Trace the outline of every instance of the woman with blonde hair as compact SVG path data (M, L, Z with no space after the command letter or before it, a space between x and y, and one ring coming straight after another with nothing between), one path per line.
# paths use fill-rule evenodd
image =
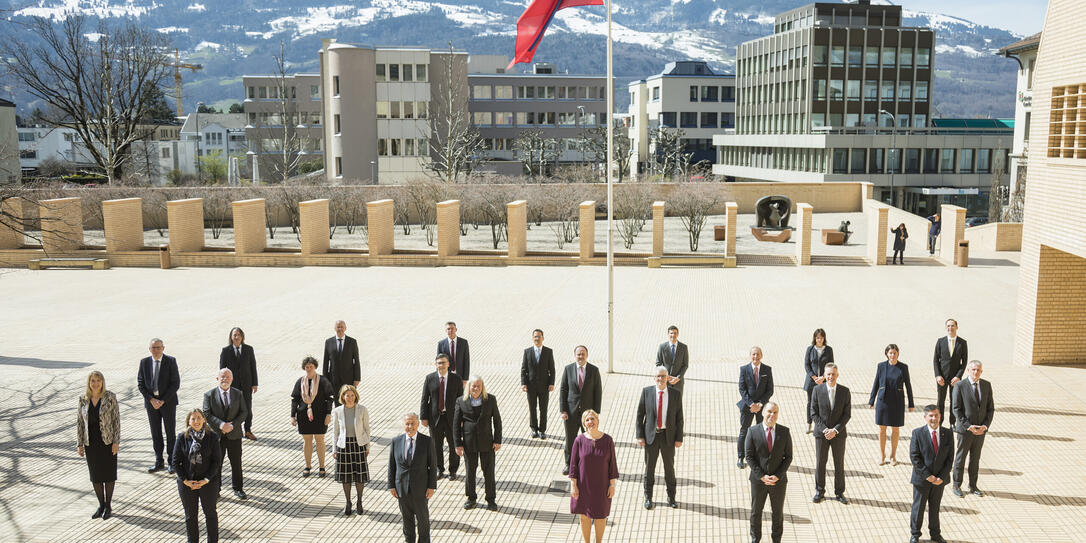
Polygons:
M570 508L571 513L580 515L580 522L582 534L585 543L589 543L593 526L596 531L595 543L601 543L619 475L614 441L611 437L599 430L599 415L596 411L589 409L582 414L582 424L585 428L585 432L577 436L572 446L570 460L571 497Z
M502 422L495 395L487 393L484 382L480 376L472 375L465 384L465 393L455 403L452 427L457 454L466 460L465 494L467 499L464 504L464 509L471 509L477 506L476 474L478 467L482 468L485 484L486 509L496 511L495 453L501 448L502 438Z
M359 403L359 393L353 385L342 385L338 397L339 405L332 410L334 451L333 457L336 461L335 480L343 484L343 490L346 500L345 515L350 516L352 512L351 490L352 484L357 492L356 510L359 515L363 513L362 496L365 483L369 482L368 462L370 439L369 415L367 409Z
M189 411L186 417L186 428L176 438L173 456L173 465L177 478L178 491L184 510L188 543L199 543L198 508L202 508L206 522L208 541L212 543L218 543L218 534L217 501L219 496L219 483L222 454L218 436L207 424L202 409L197 408Z
M100 506L91 518L109 519L112 515L111 500L117 476L117 456L119 445L120 428L118 403L114 393L106 389L104 377L100 371L91 371L87 378L85 393L80 397L77 415L77 453L86 459L92 484Z

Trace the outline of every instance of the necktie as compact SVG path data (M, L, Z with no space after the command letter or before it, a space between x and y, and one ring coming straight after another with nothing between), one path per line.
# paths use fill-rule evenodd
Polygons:
M540 359L541 351L539 348L536 348L535 351L535 359L536 363L538 363Z
M343 339L341 338L337 338L338 346L337 345L338 353L342 355L343 343Z
M241 354L240 353L240 347L235 347L235 353L237 358L240 358Z
M455 373L455 343L456 343L455 339L449 339L450 358L453 366L453 370Z
M766 433L766 437L767 447L770 453L772 452L773 444L773 432L771 428L767 428Z
M671 346L671 356L673 361L674 361L676 354L676 346L677 345L673 344Z
M406 456L406 461L409 465L413 459L414 449L414 438L407 437L408 445Z
M657 422L656 428L660 430L663 426L663 397L664 391L658 391Z
M933 448L935 455L938 455L939 445L937 435L937 430L933 430L932 433L932 440Z
M978 405L980 404L981 400L980 392L979 387L979 382L977 382L973 384L974 388L975 399Z
M584 368L579 366L578 371L578 388L581 389L583 388L584 378Z
M835 393L835 387L833 388L828 388L828 395L831 411L832 411L834 407Z
M948 341L949 350L949 354L952 356L954 352L955 342L955 338L949 338Z
M160 368L161 362L158 360L154 360L154 364L152 380L154 393L157 396L159 392L159 380Z
M225 407L228 411L230 406L229 395L228 390L219 389L222 390L222 398Z
M439 384L439 404L441 413L444 413L446 411L445 396L445 377L441 376Z
M760 376L759 373L759 367L761 366L756 365L754 366L753 367L753 371L756 388L758 385Z

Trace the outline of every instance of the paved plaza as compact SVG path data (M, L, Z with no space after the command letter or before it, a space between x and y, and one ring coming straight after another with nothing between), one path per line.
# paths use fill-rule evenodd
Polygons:
M180 541L185 533L174 476L144 471L154 459L146 417L135 385L137 364L152 337L161 337L181 368L179 417L214 385L218 354L232 325L242 327L257 356L260 387L254 398L254 431L261 440L243 444L247 501L237 501L227 489L218 504L223 541L402 541L397 503L385 490L388 448L404 412L418 410L420 393L446 320L455 320L471 346L472 366L499 401L505 436L497 461L499 511L463 510L463 479L441 481L430 504L434 541L580 541L562 468L557 389L551 398L549 440L530 440L526 401L519 385L520 360L533 328L542 328L560 366L570 362L574 345L587 344L591 361L607 371L606 270L600 267L525 267L359 268L114 269L106 271L0 270L0 367L4 377L0 408L0 541ZM943 537L956 542L1086 541L1086 461L1078 430L1086 420L1086 368L1016 366L1012 362L1018 253L973 254L975 265L965 270L922 260L926 265L886 266L741 267L734 269L616 268L614 373L604 374L601 429L615 437L621 474L606 535L608 541L748 541L749 471L736 469L737 375L751 345L760 345L774 371L780 423L792 429L794 456L787 491L784 541L907 542L911 493L909 465L879 466L874 412L865 406L884 345L896 342L911 370L918 407L936 399L930 359L945 318L953 316L994 388L996 412L981 464L983 498L943 496ZM362 352L362 403L369 409L374 443L363 516L343 517L342 487L331 479L301 478L303 440L289 424L289 395L304 355L318 355L337 318L345 319ZM634 437L634 415L640 388L650 385L655 352L671 323L691 350L684 401L686 439L677 456L679 510L664 507L662 467L658 467L655 511L642 509L643 454ZM848 506L830 500L813 505L814 442L805 431L802 356L814 328L825 327L853 403L846 458ZM121 402L120 472L110 521L89 519L96 505L84 461L75 452L75 410L89 370L99 369ZM923 424L920 411L907 414L897 458L908 462L908 431Z

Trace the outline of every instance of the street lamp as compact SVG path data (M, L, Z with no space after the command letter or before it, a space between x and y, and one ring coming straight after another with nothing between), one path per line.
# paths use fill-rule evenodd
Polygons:
M371 183L375 185L378 184L377 173L377 161L370 161L371 167Z
M581 158L582 166L586 161L585 153L586 139L584 133L584 128L582 125L581 136L581 141L580 145L581 149ZM580 120L579 124L583 123L586 117L585 113L585 109L583 105L576 106L579 111L580 115Z
M887 115L891 118L892 124L891 152L896 152L896 119L894 115L884 109L880 109L879 113ZM889 185L890 183L890 205L894 207L895 196L893 180L894 169L890 169ZM887 159L888 167L890 164L889 155L888 153Z
M200 147L202 133L199 124L199 114L200 110L205 104L202 102L197 102L197 107L195 115L196 143L196 147L197 155L196 159L198 174L198 182L202 182L202 171Z

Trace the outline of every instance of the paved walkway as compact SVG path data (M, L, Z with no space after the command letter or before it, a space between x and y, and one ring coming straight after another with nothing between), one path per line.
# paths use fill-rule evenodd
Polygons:
M462 511L463 482L442 481L431 504L435 541L579 541L579 531L568 511L568 482L561 474L561 439L528 439L527 410L519 385L520 356L533 328L542 327L560 365L569 362L573 345L587 344L592 361L606 369L605 271L601 268L397 268L211 269L10 272L0 273L0 363L4 377L0 399L0 539L7 541L176 541L183 538L183 522L173 477L143 471L153 458L146 420L135 384L135 369L150 337L161 336L182 367L181 413L213 386L218 354L232 325L243 326L261 367L254 425L260 442L244 444L248 502L224 493L219 507L223 540L276 541L402 541L396 504L384 489L389 439L398 434L400 414L418 409L418 397L445 320L454 319L472 346L473 366L499 401L505 425L505 445L498 454L498 512ZM685 269L616 269L615 373L605 375L602 428L617 440L621 477L606 536L611 541L746 541L749 513L748 472L735 469L737 371L751 345L760 345L775 371L781 423L792 428L795 446L786 506L785 541L904 541L908 538L909 465L877 467L877 428L864 404L884 345L895 341L912 370L918 405L935 399L929 359L945 317L954 316L994 386L997 410L983 458L980 483L986 497L944 497L943 535L953 541L1086 541L1086 463L1077 426L1086 421L1086 372L1079 368L1021 367L1011 364L1017 268L1005 255L990 255L971 269L937 266ZM288 424L289 393L303 355L318 353L336 318L345 318L362 351L363 402L370 410L375 443L363 517L343 518L341 489L332 479L300 478L302 440ZM655 350L669 324L677 324L692 353L686 401L687 439L678 454L679 510L641 508L642 451L634 444L633 416L639 389L649 384ZM848 445L848 507L831 501L812 505L814 446L804 429L801 356L815 327L826 328L855 406ZM123 403L119 482L111 521L89 520L96 506L84 461L75 455L74 412L89 369L100 369ZM551 401L551 436L559 435L556 392ZM923 423L921 413L907 414L906 431ZM907 442L902 441L898 456L907 460Z

